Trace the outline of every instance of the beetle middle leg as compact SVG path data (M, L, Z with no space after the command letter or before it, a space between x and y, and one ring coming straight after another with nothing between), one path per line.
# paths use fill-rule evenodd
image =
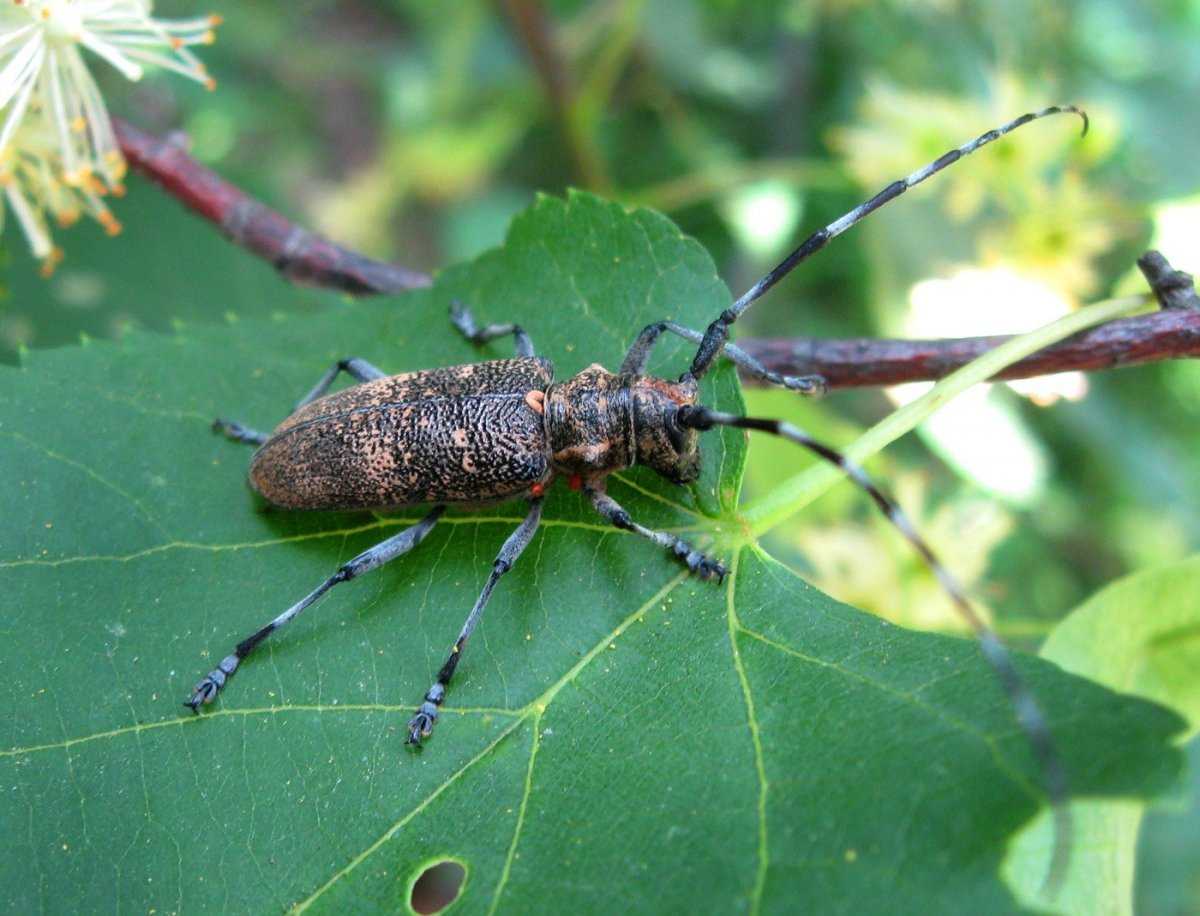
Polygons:
M732 343L726 342L721 353L749 375L762 379L770 384L778 385L803 394L816 396L824 393L827 386L824 378L818 375L792 376L781 374L768 369L749 353ZM668 332L694 343L700 344L704 337L702 332L682 326L674 322L664 320L647 325L638 336L628 352L621 366L621 374L644 375L652 349L664 331Z
M716 578L718 582L722 582L728 571L722 563L696 550L684 540L670 533L647 528L634 521L624 508L606 493L603 482L586 484L584 490L590 498L595 509L614 526L642 536L667 549L692 572L702 579Z
M420 746L423 739L431 734L438 717L438 709L444 701L446 690L460 660L466 644L477 624L498 580L511 569L534 535L541 519L542 498L530 499L530 508L525 518L504 543L494 562L492 570L433 684L427 692L416 714L409 722L407 744Z
M197 713L199 706L211 702L245 658L272 633L291 621L320 598L335 585L347 581L376 568L408 552L420 543L433 528L445 509L445 505L437 505L417 523L365 551L343 565L331 576L310 593L237 645L233 653L225 657L213 670L197 683L190 697L184 704Z
M233 441L260 446L268 440L269 434L263 433L238 422L218 418L213 421L212 426L213 431L223 434L227 438Z
M355 357L351 357L337 361L318 381L314 386L296 405L295 409L299 409L321 397L327 392L339 373L345 372L359 382L366 382L385 377L386 373L365 360Z
M481 345L493 339L511 334L514 338L515 347L519 357L534 357L535 353L532 340L522 327L514 323L493 324L480 327L476 322L470 309L455 299L450 306L450 318L454 326L470 342Z

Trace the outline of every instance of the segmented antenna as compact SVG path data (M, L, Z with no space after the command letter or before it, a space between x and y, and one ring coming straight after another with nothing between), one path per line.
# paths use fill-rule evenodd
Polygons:
M789 255L741 296L708 327L690 368L684 377L700 378L706 373L726 342L730 326L758 299L767 292L800 263L821 249L830 241L893 199L965 156L1034 120L1060 113L1074 113L1083 119L1082 135L1087 134L1088 118L1084 111L1072 105L1048 107L1036 112L1027 113L950 151L904 178L897 180L865 202L809 236Z
M1043 889L1052 896L1060 884L1068 863L1073 830L1068 805L1067 778L1046 719L1033 695L1017 672L1011 656L1000 639L976 612L959 582L952 576L895 501L881 491L858 464L789 423L777 420L726 414L698 405L680 407L676 419L680 425L703 431L720 425L766 432L792 441L839 468L859 487L869 495L880 511L914 548L934 574L976 636L985 659L1002 684L1022 729L1029 740L1042 772L1044 787L1054 814L1055 844Z

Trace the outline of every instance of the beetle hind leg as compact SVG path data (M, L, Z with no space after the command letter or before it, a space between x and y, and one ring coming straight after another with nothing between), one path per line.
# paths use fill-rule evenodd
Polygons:
M408 724L407 744L420 747L423 740L431 735L438 718L439 708L443 703L447 688L461 658L464 649L484 610L499 579L510 570L534 536L541 518L542 498L530 500L530 508L525 518L504 543L495 560L490 575L459 633L449 655L440 669L433 684L426 693L416 713Z
M635 522L624 508L605 492L602 482L587 485L585 489L596 511L616 527L640 535L667 549L694 574L703 580L715 579L718 583L722 582L728 571L722 563L694 549L690 544L670 533L647 528Z
M297 410L323 395L329 388L339 373L346 372L360 382L369 381L386 376L384 372L361 358L349 358L338 361L320 378L316 384L296 405ZM262 433L239 422L218 418L212 422L212 429L233 441L260 446L268 440L269 434Z
M233 653L223 658L219 664L195 685L191 694L184 704L196 714L201 706L212 702L245 658L271 634L292 620L319 599L335 585L347 581L376 568L408 552L422 541L435 525L446 507L440 505L434 507L422 520L365 551L344 564L332 575L311 592L237 645Z

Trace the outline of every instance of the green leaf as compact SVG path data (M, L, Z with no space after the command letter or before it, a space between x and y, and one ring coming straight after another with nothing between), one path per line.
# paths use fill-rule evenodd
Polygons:
M1200 728L1200 592L1200 556L1126 577L1093 596L1054 629L1040 653L1070 671L1113 688L1150 699L1176 709L1190 723L1186 735L1180 736L1180 744ZM1062 911L1076 913L1133 913L1133 890L1139 833L1146 806L1141 802L1088 800L1072 804L1072 812L1080 834L1092 841L1083 845L1054 904ZM1039 863L1050 840L1050 823L1041 818L1019 838L1006 871L1031 906L1039 902Z
M248 660L211 711L193 718L178 705L217 658L349 558L416 517L261 512L242 483L249 452L208 432L215 414L270 427L334 359L357 354L393 372L510 355L508 341L474 349L455 334L444 317L452 297L471 303L482 321L519 320L564 378L595 360L613 368L640 327L663 316L701 327L730 301L706 254L662 217L577 196L542 200L514 222L504 248L442 275L432 291L280 322L249 322L32 355L23 369L0 372L0 446L4 468L0 704L0 905L16 911L273 911L297 905L324 912L401 911L423 865L450 856L467 867L461 912L906 910L1009 911L1016 904L997 873L1007 839L1041 807L1038 770L1002 692L971 641L908 632L833 601L763 554L735 512L745 444L738 433L709 434L703 478L685 491L638 469L618 475L610 490L642 523L686 532L733 567L723 587L688 579L665 552L603 524L573 491L554 489L539 536L498 590L465 656L436 734L420 754L403 747L403 726L436 672L501 543L524 512L519 504L451 512L414 554L337 589ZM1049 715L1078 793L1152 795L1172 785L1180 762L1170 743L1182 722L1155 704L1119 695L1034 658L1019 663ZM735 411L740 404L734 373L725 367L706 384L705 400ZM686 367L687 348L668 342L653 367L666 375Z
M1200 594L1195 587L1200 578L1200 556L1125 577L1092 597L1054 629L1040 653L1065 669L1116 689L1150 699L1175 709L1189 721L1188 737L1200 730Z

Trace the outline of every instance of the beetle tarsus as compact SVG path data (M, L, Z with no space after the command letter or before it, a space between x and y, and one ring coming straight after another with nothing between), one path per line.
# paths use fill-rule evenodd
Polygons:
M519 325L512 323L489 324L481 327L475 320L469 308L457 300L453 300L450 305L450 319L455 328L470 342L476 345L482 345L496 338L509 335L513 336L517 354L521 357L534 357L534 348L530 337Z
M190 697L182 704L192 709L192 713L198 713L200 706L208 704L214 700L229 678L236 670L241 660L237 653L225 657L218 665L196 684Z
M595 509L614 526L641 536L669 550L674 557L688 567L689 571L703 580L714 578L720 583L727 573L726 567L719 561L713 559L692 547L689 543L671 533L648 528L636 522L623 507L607 494L602 481L591 481L586 489Z
M220 672L215 670L197 683L189 699L185 701L183 705L190 708L194 714L198 714L200 706L210 703L217 695L223 685L223 681L218 682L217 677L224 677Z
M263 445L269 436L250 428L238 422L217 418L211 424L212 431L223 435L233 441L256 445Z
M690 571L705 581L715 577L718 583L722 582L728 570L720 561L713 559L694 549L684 541L678 540L672 548L674 555L686 565Z
M472 312L460 300L452 300L449 309L451 322L466 338L473 339L478 333L478 327L475 322Z
M427 711L425 707L434 705L426 702L408 724L408 736L406 740L407 745L419 748L423 746L423 740L431 735L437 720L437 711L435 706L431 711Z
M445 684L439 679L429 690L417 712L408 724L408 737L405 744L421 748L423 739L431 735L438 718L438 707L445 697ZM456 658L458 653L451 657Z
M218 690L207 677L197 684L188 700L184 701L183 705L191 710L194 715L199 715L199 707L212 701Z
M780 376L782 386L799 393L811 397L823 397L828 391L828 380L823 376L822 375L790 376L784 375Z

